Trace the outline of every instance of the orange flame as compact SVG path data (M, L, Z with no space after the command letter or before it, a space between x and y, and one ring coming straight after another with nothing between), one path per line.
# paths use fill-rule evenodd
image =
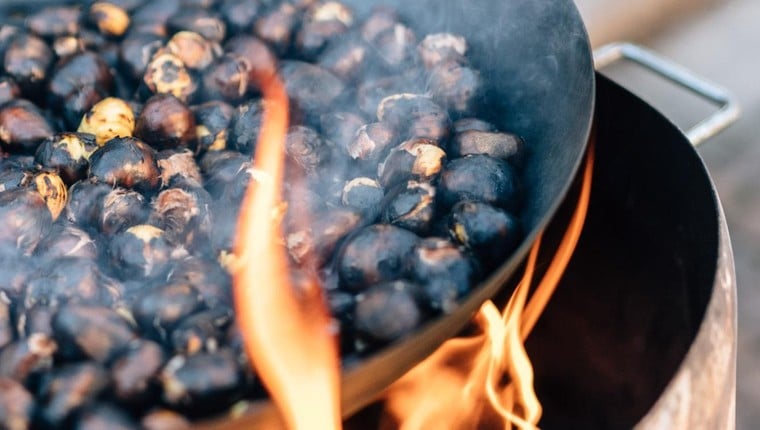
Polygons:
M290 278L286 253L282 245L281 223L283 212L280 202L284 167L284 145L288 120L288 98L283 84L276 74L258 77L265 101L265 120L258 138L254 166L268 178L248 187L242 203L234 252L236 256L233 274L235 308L248 356L281 413L289 429L340 429L339 392L339 363L337 345L330 328L331 324L319 283L313 278L306 279L295 288Z
M506 428L535 429L541 417L542 409L533 386L533 370L524 343L557 287L578 242L588 210L594 159L593 143L588 153L579 200L567 230L554 257L530 300L526 305L541 241L540 236L531 250L523 277L501 314L493 302L488 301L481 307L474 320L481 333L475 336L455 338L444 343L434 354L407 373L386 391L385 402L386 413L381 424L382 429L398 428L405 430L436 428Z

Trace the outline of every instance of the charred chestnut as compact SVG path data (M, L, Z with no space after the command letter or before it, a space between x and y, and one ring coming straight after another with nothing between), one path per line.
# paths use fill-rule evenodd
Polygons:
M227 143L227 130L234 113L233 107L226 103L221 101L212 101L191 108L195 116L196 130L197 147L195 152L201 154L207 151L216 151L226 149Z
M519 243L521 232L518 222L511 214L487 204L479 202L460 202L452 208L448 223L449 231L452 238L466 247L482 260L487 268L491 268L502 262L504 258L510 254Z
M47 263L45 267L28 280L24 298L24 307L29 308L39 304L57 307L67 303L76 303L100 305L110 305L118 301L122 293L120 284L103 274L98 263L90 258L62 257Z
M195 119L190 109L180 100L170 94L156 94L146 101L135 125L135 135L158 150L179 147L187 147L195 138Z
M401 280L374 285L357 296L353 319L355 323L357 332L370 341L381 342L389 342L400 338L408 334L418 326L422 319L423 315L415 298L419 286L410 282Z
M82 40L74 36L61 36L54 39L52 43L52 47L53 51L58 58L66 58L85 51L86 49Z
M166 361L165 353L159 344L148 340L137 339L130 342L113 361L110 367L114 386L114 395L120 401L128 403L141 403L145 400L150 400L150 396L145 394L151 392L154 377L156 376Z
M201 352L215 352L219 347L223 345L227 327L232 323L233 313L231 308L223 307L200 312L185 318L177 327L172 330L171 337L171 343L175 352L185 355L192 355Z
M524 143L522 139L514 134L497 132L488 132L471 130L463 132L456 135L449 145L449 150L452 157L456 158L468 155L479 154L485 155L506 160L517 166L521 165L524 154Z
M419 234L425 234L428 230L435 214L435 188L428 183L412 181L400 184L389 191L382 204L383 208L381 218L383 222L395 225Z
M377 224L362 229L345 243L338 257L338 270L342 286L347 289L357 291L364 289L373 284L381 282L402 278L409 272L409 264L412 253L419 240L415 234L401 228L385 224Z
M271 49L262 41L256 37L244 35L240 35L230 39L225 43L224 48L226 52L236 55L246 62L247 68L249 72L249 87L253 90L258 90L258 86L259 82L276 73L278 61Z
M154 226L141 224L129 228L125 231L115 236L109 245L109 253L112 265L122 278L129 279L154 278L165 274L169 267L169 263L174 246L169 241L164 231Z
M220 99L232 102L241 100L248 90L249 84L249 62L235 54L226 54L209 66L203 73L203 90L204 98L209 99Z
M352 159L367 162L367 164L376 163L383 157L394 142L396 137L394 131L386 123L371 123L363 126L358 129L350 144L346 148L348 154Z
M149 33L164 37L169 33L166 24L169 18L179 10L182 4L180 0L166 0L158 2L147 1L135 10L131 17L131 31L138 33Z
M181 100L186 101L196 92L198 85L194 78L180 59L166 50L158 50L151 59L147 66L143 78L143 82L148 91L154 94L171 94Z
M50 261L62 257L67 257L88 258L94 260L98 258L98 251L95 242L87 232L72 225L67 223L55 223L50 231L44 239L39 243L34 255L44 261Z
M253 27L254 21L261 11L262 5L258 2L254 2L247 0L224 0L219 6L219 10L226 24L229 34L235 34L249 32Z
M21 96L21 91L17 84L9 77L0 77L0 105L17 98Z
M308 173L315 172L322 165L326 162L329 156L329 149L316 131L308 127L302 126L291 126L288 131L285 143L285 150L291 165L295 165L303 171Z
M93 363L86 362L77 364L71 364L61 367L46 375L42 383L41 392L42 403L40 413L41 418L46 425L58 428L65 426L64 422L83 406L93 401L110 386L107 372L100 366ZM71 395L77 393L76 397Z
M80 10L76 7L64 6L54 6L52 7L46 7L28 16L25 22L26 27L38 36L50 38L67 35L76 35L79 31Z
M18 154L7 154L6 156L0 159L0 171L6 172L12 170L22 170L31 171L37 168L34 157L30 155Z
M427 35L419 44L417 48L421 58L426 68L430 69L444 62L454 62L462 64L466 62L465 57L467 50L467 43L465 38L460 35L449 33L437 33Z
M132 13L146 2L145 0L108 0L108 2L123 9L124 10L129 13Z
M232 183L240 173L250 167L250 157L243 155L236 151L209 151L201 160L201 169L205 176L204 187L215 199L219 199L223 195L228 184Z
M126 11L122 8L112 3L99 1L94 3L90 7L88 17L91 22L96 26L101 33L107 36L122 36L130 25L130 18Z
M264 108L262 101L258 100L254 100L239 106L237 111L231 122L227 142L227 146L231 149L236 149L245 154L252 154L263 122Z
M136 300L132 308L132 312L137 323L148 338L163 342L170 342L170 332L186 317L202 309L204 303L198 291L191 285L184 283L173 283L150 289L146 289Z
M326 301L334 321L339 324L340 344L341 355L345 355L353 349L354 332L353 327L353 316L356 300L354 294L339 290L328 290L326 293Z
M138 32L130 31L121 43L119 49L119 56L121 63L125 66L128 76L134 80L138 80L143 77L150 61L153 56L163 45L163 37L152 33Z
M221 47L216 43L208 40L199 34L191 31L180 31L172 36L166 46L169 52L178 57L188 69L200 70L204 69L212 63L215 59L221 55Z
M441 173L447 154L432 141L428 139L414 139L405 142L392 150L378 169L378 174L381 184L387 188L408 180L431 181Z
M8 378L0 378L0 427L10 430L24 430L30 427L31 420L35 405L34 397L18 382Z
M74 224L89 231L96 231L95 227L99 221L101 210L102 200L113 188L107 184L88 180L78 182L69 188L69 198L64 213L65 219L69 222Z
M192 152L186 149L163 150L157 154L157 161L161 176L161 183L162 187L166 187L170 185L175 178L179 178L196 183L200 185L203 181L200 171Z
M53 334L59 346L58 354L65 359L74 360L82 358L92 359L102 364L108 363L137 336L127 322L116 312L108 308L98 306L68 305L61 308L53 318L52 322Z
M412 276L420 285L425 304L433 310L447 313L452 311L457 304L457 300L467 293L475 276L475 271L468 257L456 246L450 241L439 238L429 238L424 240L415 248L412 261Z
M159 193L154 202L150 220L151 224L155 225L164 230L168 240L174 243L180 244L191 250L200 249L208 246L212 225L211 213L209 207L212 201L211 196L199 185L193 186L171 187Z
M518 181L512 167L503 160L484 155L472 155L457 159L449 162L440 177L439 190L440 202L447 208L462 200L480 201L486 203L505 208L517 208L519 198Z
M298 264L307 261L320 267L329 261L337 245L356 228L360 226L362 220L360 214L352 210L344 209L329 209L322 213L308 215L314 218L310 223L309 228L292 231L288 233L285 240L290 255Z
M141 423L142 427L146 430L186 430L192 427L190 422L182 415L176 412L166 409L158 409L150 412L143 416ZM250 3L247 0L246 3Z
M271 45L279 55L284 53L290 45L292 35L297 23L296 10L291 4L283 3L276 8L270 11L256 20L254 24L254 34Z
M102 146L107 142L115 138L132 136L135 128L135 119L131 106L119 98L109 97L98 102L85 114L80 123L77 131L81 133L87 133L95 135L98 146Z
M222 19L216 15L203 8L198 7L182 8L176 13L170 17L167 23L169 31L173 33L184 31L189 31L194 32L204 37L205 39L216 42L221 42L226 37L226 25Z
M28 185L33 179L33 173L24 170L8 168L0 172L0 191L6 191Z
M346 82L354 82L362 78L365 72L370 69L374 63L375 58L368 44L358 36L353 34L348 34L341 37L336 38L329 43L319 57L318 64L322 67L328 70Z
M359 108L366 114L370 116L376 116L379 104L387 97L402 94L414 94L415 92L422 91L419 87L418 83L412 80L390 76L391 77L384 76L365 79L364 81L360 82L356 90L356 102Z
M122 188L117 187L104 196L102 200L100 213L97 224L99 231L108 237L118 234L131 227L147 221L149 212L145 199L140 193Z
M0 227L0 245L18 249L20 252L28 254L32 252L43 236L49 230L53 220L51 213L41 195L36 191L21 188L0 192L0 217L3 221Z
M0 142L6 150L17 151L28 153L32 153L36 150L39 143L43 140L50 137L54 134L54 130L37 107L29 101L21 99L14 99L0 106Z
M320 115L320 130L325 139L334 147L345 149L349 147L357 132L366 122L363 117L355 113L338 111ZM344 153L349 151L343 150Z
M41 334L52 338L53 334L52 325L52 319L57 309L42 304L33 306L27 309L23 309L18 315L16 323L16 328L18 332L19 338L30 338L36 334Z
M89 149L95 146L95 140L93 135L80 133L63 132L65 133L59 133L43 141L38 147L35 156L35 161L43 167L56 170L66 184L70 185L85 177L88 165Z
M58 58L66 58L85 51L88 48L82 39L75 36L59 36L54 39L51 46L54 53Z
M295 40L295 47L299 54L306 58L314 58L324 47L330 40L346 32L348 28L353 22L353 13L347 6L335 1L328 1L326 2L317 2L311 5L305 14L300 28L297 33Z
M53 356L57 349L57 345L52 338L44 334L37 333L11 343L0 350L0 376L4 378L9 378L24 383L31 374L46 371L51 369L53 362Z
M377 108L377 116L380 121L387 123L403 136L425 138L437 141L441 140L448 135L450 124L449 116L445 110L428 97L423 95L403 93L389 96L381 100Z
M418 60L418 55L416 51L417 39L414 33L411 29L400 23L396 23L391 27L384 30L377 34L370 42L376 50L382 60L385 67L392 71L397 71L403 68L408 68L414 65Z
M229 274L216 260L193 257L189 257L175 263L168 277L168 282L173 283L188 283L194 286L202 297L204 302L212 309L228 307L232 307L231 286L231 279Z
M246 164L245 167L237 172L230 182L226 184L219 198L227 204L231 205L230 208L237 210L243 198L250 183L257 183L263 180L269 180L267 174Z
M110 140L90 155L90 163L89 176L114 186L121 186L143 192L154 190L159 186L160 172L155 157L155 151L145 143L133 137L118 137Z
M8 24L0 27L0 57L4 57L5 53L13 41L15 37L24 34L24 30L20 27L15 25Z
M232 351L225 349L221 349L213 353L201 353L189 356L177 355L168 362L161 374L160 378L163 385L164 400L172 406L181 408L186 411L193 414L217 412L227 407L241 396L244 383L243 374Z
M327 70L313 64L297 61L283 61L280 66L280 75L284 82L286 90L294 108L302 115L310 115L327 110L344 92L345 86L341 80ZM313 90L319 87L319 91Z
M73 427L77 430L100 430L106 428L113 430L136 430L140 429L139 425L128 415L121 409L115 405L111 405L106 403L97 403L87 407L77 414Z
M367 215L368 217L373 218L372 214L378 213L380 205L384 196L384 190L376 180L368 177L357 177L346 183L344 187L341 201L346 206L354 208Z
M452 125L452 129L453 133L457 134L464 133L468 131L493 132L497 131L495 126L488 122L481 119L475 118L462 118L455 121Z
M458 113L468 113L474 106L474 101L477 96L481 86L480 77L478 72L468 66L464 66L456 62L448 61L435 67L430 73L428 84L434 99L442 105L447 107Z
M387 6L374 6L369 16L363 23L360 28L361 36L367 41L372 41L382 32L392 27L399 22L399 17L395 9Z
M11 42L5 51L4 60L4 67L5 73L14 79L22 89L25 95L32 97L37 96L36 92L44 82L47 76L47 72L53 61L53 52L44 40L32 35L20 33L11 39Z

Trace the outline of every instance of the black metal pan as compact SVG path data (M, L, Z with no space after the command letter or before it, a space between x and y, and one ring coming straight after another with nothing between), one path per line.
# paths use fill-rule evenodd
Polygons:
M482 115L503 129L515 132L524 137L529 146L524 172L526 195L521 219L526 235L518 249L452 313L431 322L415 333L353 366L346 368L343 377L343 414L348 416L372 400L391 383L432 352L444 341L462 329L482 303L502 289L523 260L537 235L548 223L567 191L585 152L593 112L595 76L589 40L579 13L571 0L460 0L443 2L435 0L344 0L362 16L374 6L382 4L397 8L404 20L420 34L448 31L467 37L474 66L481 71L487 90L481 104ZM0 1L0 17L22 19L23 12L47 4L73 3L69 1ZM256 418L227 421L227 424L250 428ZM259 417L270 415L265 405ZM10 14L14 9L22 14Z
M515 131L524 137L530 148L525 171L527 198L522 220L527 234L521 246L493 275L476 288L457 310L427 325L413 335L387 348L346 371L343 380L343 412L347 416L375 398L381 391L464 327L483 302L502 289L526 255L537 234L548 223L569 187L584 154L592 116L594 95L594 71L590 46L583 23L572 1L560 0L488 0L443 2L434 0L412 1L393 0L382 2L397 8L419 34L449 31L465 35L471 48L471 58L487 84L487 99L483 101L483 114L503 129ZM364 0L348 0L349 5L360 11L368 11L372 3Z

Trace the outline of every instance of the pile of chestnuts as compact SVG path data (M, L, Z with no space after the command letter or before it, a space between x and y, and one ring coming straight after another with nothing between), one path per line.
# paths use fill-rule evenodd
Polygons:
M282 237L294 271L315 270L340 330L341 356L360 359L414 331L424 320L452 311L473 286L508 257L520 240L521 169L526 148L520 138L476 117L484 97L480 74L468 61L468 42L456 33L417 34L391 9L379 7L361 18L345 5L333 0L99 0L76 6L52 6L28 12L23 21L0 25L0 416L0 428L155 429L187 427L192 420L224 412L266 394L247 362L233 311L229 268L240 201L248 186L264 179L251 160L266 108L254 76L277 72L288 90L291 120L284 149L287 163Z

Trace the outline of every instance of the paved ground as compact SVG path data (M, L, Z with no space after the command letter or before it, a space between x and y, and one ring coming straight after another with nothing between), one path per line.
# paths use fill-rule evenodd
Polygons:
M760 122L760 25L760 0L723 0L675 22L670 22L665 29L652 34L641 42L677 61L702 75L722 84L737 95L743 108L742 118L734 127L701 147L699 151L705 160L719 191L728 220L735 254L738 283L739 311L737 429L760 429L760 282ZM666 92L656 82L623 72L637 91L685 127L693 123L708 111L704 104ZM582 3L594 3L587 0L578 0ZM595 24L589 23L593 34Z

